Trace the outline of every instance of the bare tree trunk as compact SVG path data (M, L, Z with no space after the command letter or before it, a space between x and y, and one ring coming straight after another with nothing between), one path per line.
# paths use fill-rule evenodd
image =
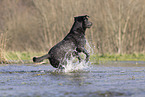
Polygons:
M119 23L118 36L118 54L121 54L122 52L122 38L121 25L121 11L120 7L121 9L120 0L119 2Z

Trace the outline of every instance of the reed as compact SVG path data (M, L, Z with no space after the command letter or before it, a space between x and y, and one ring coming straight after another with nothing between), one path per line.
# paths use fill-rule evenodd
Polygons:
M5 33L7 28L8 32L8 36L6 36L10 39L6 42L7 45L5 49L9 51L36 51L34 52L43 51L47 51L54 45L58 42L62 40L69 31L73 23L73 17L84 14L88 14L90 17L90 21L92 21L93 25L91 29L87 30L86 35L87 39L96 53L103 54L107 53L112 54L116 53L121 54L145 53L145 9L144 4L145 6L145 0L84 0L28 0L0 0L0 30Z
M0 64L7 63L6 54L6 46L7 36L6 32L4 35L4 33L0 33Z

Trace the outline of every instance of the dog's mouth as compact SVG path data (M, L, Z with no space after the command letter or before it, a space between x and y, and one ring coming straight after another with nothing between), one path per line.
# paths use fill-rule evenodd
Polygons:
M91 22L85 27L90 28L93 24Z

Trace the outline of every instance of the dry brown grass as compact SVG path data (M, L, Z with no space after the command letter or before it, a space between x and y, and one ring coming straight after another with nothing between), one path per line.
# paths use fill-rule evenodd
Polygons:
M6 50L5 52L6 48L6 44L7 38L7 33L0 33L0 64L3 63L7 63L6 54L5 55Z
M102 53L100 54L109 53L145 53L145 1L143 0L84 0L27 0L0 0L0 30L5 33L8 29L8 35L7 50L22 51L47 51L55 44L59 41L63 39L63 38L69 31L73 22L73 17L79 15L86 14L90 15L90 19L93 23L93 27L91 29L87 30L86 35L89 42L94 49L96 53Z

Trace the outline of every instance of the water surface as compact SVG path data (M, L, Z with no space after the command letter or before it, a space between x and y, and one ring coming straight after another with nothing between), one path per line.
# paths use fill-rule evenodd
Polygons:
M98 65L89 65L87 68L89 69L83 68L66 72L59 72L55 70L52 66L48 64L44 65L26 64L8 65L0 65L0 97L31 97L29 96L38 97L91 97L117 97L115 96L122 97L145 97L145 63L143 62L109 62L111 63L107 63Z

